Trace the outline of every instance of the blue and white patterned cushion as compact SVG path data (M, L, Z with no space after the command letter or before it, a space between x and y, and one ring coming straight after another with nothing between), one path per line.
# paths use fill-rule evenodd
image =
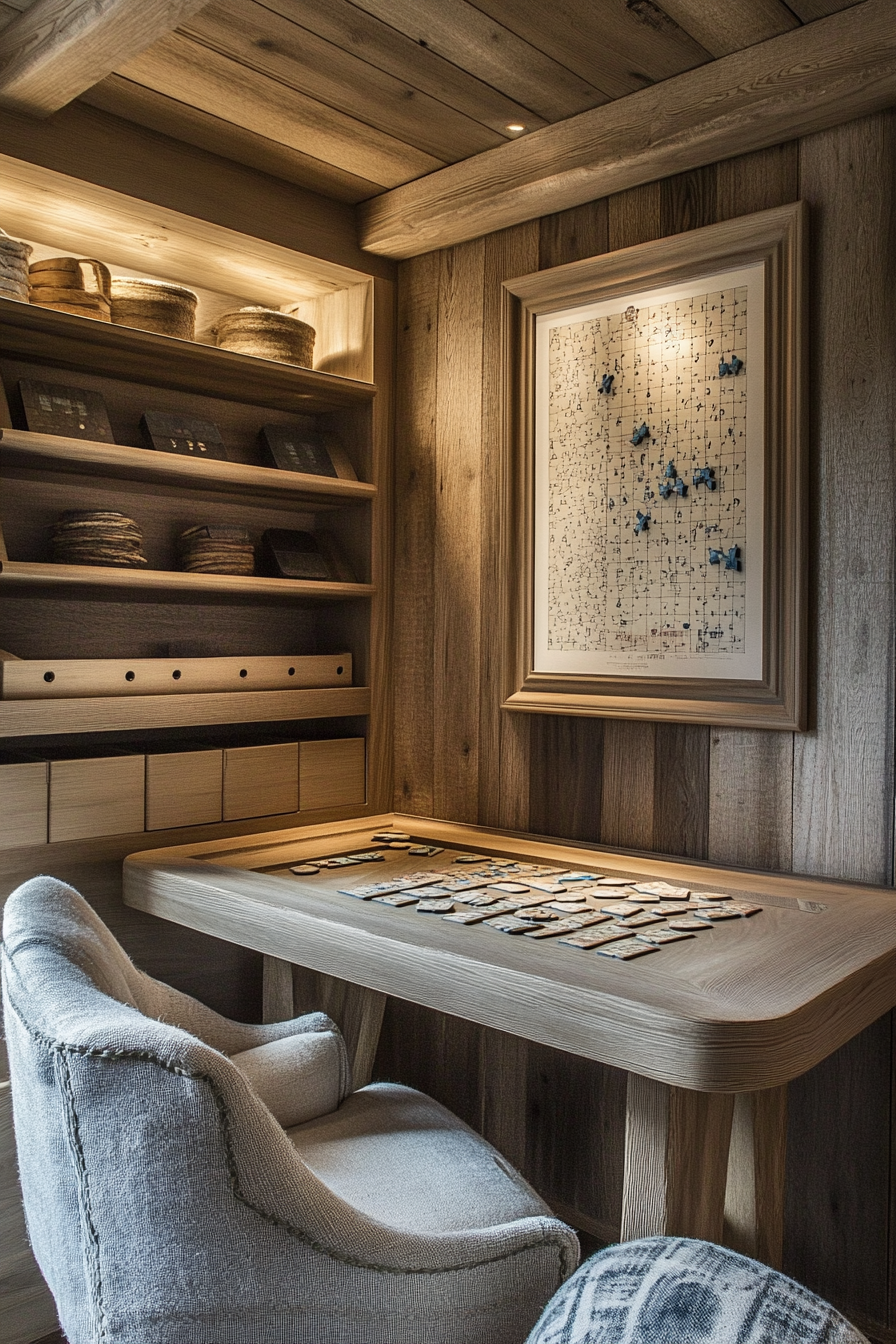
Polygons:
M706 1242L679 1238L656 1237L611 1246L585 1262L553 1297L525 1344L869 1344L865 1337L827 1303L792 1280L766 1266L734 1252Z

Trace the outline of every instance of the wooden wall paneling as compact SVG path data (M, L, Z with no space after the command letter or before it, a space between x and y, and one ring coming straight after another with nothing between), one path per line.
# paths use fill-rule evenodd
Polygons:
M469 1125L479 1130L482 1125L480 1083L481 1069L482 1027L424 1007L389 997L386 1004L379 1045L373 1070L373 1080L396 1080L424 1091L449 1108Z
M671 723L659 723L655 725L654 758L653 836L650 848L658 852L700 858L707 857L709 796L709 729L700 726Z
M531 720L531 761L528 785L529 811L527 829L539 834L593 842L601 837L602 804L605 730L609 721L597 718L550 715L512 716Z
M20 1190L13 1132L11 1091L5 1068L0 1071L0 1336L6 1344L21 1344L42 1337L57 1326L58 1320L54 1301L31 1253L27 1239Z
M526 1147L519 1161L523 1172L560 1216L603 1242L618 1241L622 1203L626 1094L626 1073L532 1043L528 1049L524 1114Z
M772 147L725 160L715 165L716 183L716 222L794 202L799 199L799 140L792 140Z
M709 742L709 780L707 857L715 862L787 872L792 866L793 830L792 795L793 734L721 728L711 728Z
M501 284L506 279L538 268L539 231L537 222L491 235L485 239L483 317L483 359L481 401L481 448L482 500L479 569L487 598L480 606L479 727L479 785L478 818L480 824L519 829L528 828L530 716L504 712L499 707L506 691L500 682L500 659L498 655L504 628L504 591L495 581L501 572L501 553L504 543L504 485L501 468L503 370L501 352Z
M395 469L395 515L394 628L392 668L395 724L395 809L408 813L432 816L434 807L434 698L432 693L434 672L434 548L437 504L436 457L440 254L431 253L412 260L399 269L398 294Z
M870 493L891 513L895 486L892 447L894 396L890 381L877 375L880 351L892 344L896 323L893 251L881 241L892 236L894 185L890 169L896 144L896 116L890 111L806 138L800 148L801 193L813 207L812 407L815 604L813 614L816 721L812 731L796 736L793 768L793 868L877 882L892 882L893 804L893 536L890 527L876 533L869 524ZM878 1321L886 1320L892 1251L888 1251L891 1101L891 1022L886 1017L790 1088L790 1127L785 1253L787 1271Z
M890 1013L788 1087L788 1132L783 1265L785 1272L849 1311L853 1307L879 1323L887 1321L891 1250L889 1228L890 1200L890 1081L893 1044Z
M608 199L605 198L543 217L540 221L538 269L546 269L605 253L608 249Z
M434 578L435 645L432 690L435 717L434 784L435 816L470 822L478 820L480 615L483 586L479 567L481 539L481 432L484 242L480 240L442 252L439 291L438 378L435 468L438 506L435 529Z
M814 613L816 728L796 739L794 767L794 868L869 881L891 881L893 844L894 540L892 527L875 528L870 496L891 514L896 487L893 435L896 401L892 381L880 375L881 351L891 347L896 331L896 267L891 244L896 192L891 166L896 148L896 113L887 112L808 137L801 147L802 194L813 208L814 309L811 322L813 502L817 513L813 568L817 577Z

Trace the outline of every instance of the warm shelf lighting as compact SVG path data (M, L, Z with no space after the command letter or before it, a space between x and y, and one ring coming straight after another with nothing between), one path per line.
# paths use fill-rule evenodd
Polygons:
M526 125L519 123L509 123L505 128L510 134L518 134L524 132L526 129Z

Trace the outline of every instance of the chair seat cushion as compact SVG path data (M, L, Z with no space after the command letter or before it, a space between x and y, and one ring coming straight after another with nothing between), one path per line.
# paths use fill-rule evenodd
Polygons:
M374 1084L351 1095L333 1115L286 1130L304 1162L335 1194L367 1216L397 1230L424 1235L495 1227L521 1218L553 1216L549 1208L492 1147L438 1103L417 1091L394 1084ZM457 1180L456 1172L463 1171L465 1179Z

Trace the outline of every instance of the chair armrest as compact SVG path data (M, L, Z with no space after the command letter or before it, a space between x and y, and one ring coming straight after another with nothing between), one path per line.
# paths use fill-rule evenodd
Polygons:
M331 1030L305 1031L231 1055L232 1062L283 1127L287 1128L333 1112L351 1090L351 1070L344 1040L334 1025Z

